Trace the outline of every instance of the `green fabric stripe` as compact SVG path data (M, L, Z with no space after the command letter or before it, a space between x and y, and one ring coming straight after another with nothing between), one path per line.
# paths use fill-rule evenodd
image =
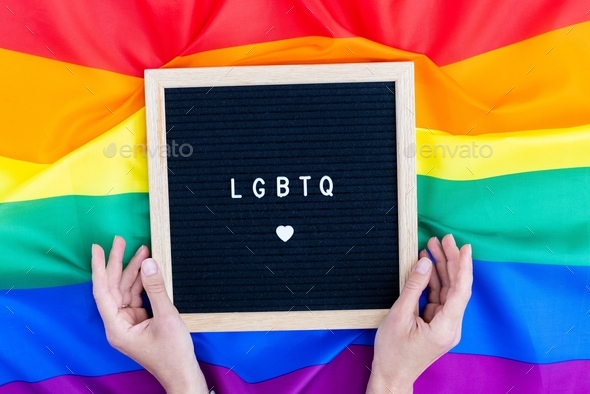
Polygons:
M576 168L515 174L473 181L448 181L425 176L418 176L419 222L420 247L424 247L428 237L434 235L441 236L450 232L454 234L458 244L471 243L473 247L473 257L479 260L581 266L590 264L590 168Z
M21 202L0 204L0 285L2 289L47 287L66 285L91 281L91 271L90 264L92 243L100 244L108 254L114 235L122 235L127 242L126 262L142 244L149 245L149 212L148 193L138 193L98 197L86 196L68 196Z
M473 181L448 181L425 176L418 176L419 218L420 245L424 246L428 237L453 232L459 244L472 243L475 258L488 261L536 263L563 265L590 265L590 168L570 169L524 173ZM83 196L68 196L23 202L0 204L0 289L59 286L90 281L90 245L97 242L108 251L115 234L121 235L128 241L127 260L141 244L149 245L149 213L148 194L136 193L101 197Z

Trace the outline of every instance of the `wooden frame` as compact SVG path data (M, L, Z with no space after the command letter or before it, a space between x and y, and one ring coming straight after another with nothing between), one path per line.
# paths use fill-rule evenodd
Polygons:
M402 288L417 259L417 207L415 157L406 153L407 148L415 143L415 121L414 76L413 63L409 62L391 63L370 63L314 65L220 67L202 68L145 70L147 133L148 146L154 144L160 147L166 145L165 88L291 84L395 81L398 187L399 284ZM245 331L264 330L377 328L389 309L373 310L267 312L215 313L180 314L190 331ZM151 224L152 255L158 263L163 274L168 294L173 300L168 187L167 159L166 155L148 155L150 216Z

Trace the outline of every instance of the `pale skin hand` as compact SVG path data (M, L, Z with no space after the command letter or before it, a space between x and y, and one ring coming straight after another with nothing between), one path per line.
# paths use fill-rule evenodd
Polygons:
M92 245L92 270L93 292L99 312L103 320L108 341L115 348L140 364L156 377L168 394L204 394L209 392L195 356L191 337L177 310L171 302L165 290L163 278L154 260L148 259L149 253L147 247L143 246L137 251L126 268L122 271L122 260L125 248L125 241L120 237L115 237L106 268L104 250L98 245ZM146 311L142 306L141 292L145 289L151 304L154 317L149 319Z
M407 281L398 299L380 325L375 340L375 351L371 374L366 394L409 394L413 392L413 383L425 369L459 342L464 312L471 295L471 287L473 279L472 266L471 245L464 245L459 252L452 235L446 235L441 242L436 238L431 238L427 246L437 263L434 267L425 250L421 252L419 262ZM423 319L415 314L419 298L425 287L429 286L429 296Z

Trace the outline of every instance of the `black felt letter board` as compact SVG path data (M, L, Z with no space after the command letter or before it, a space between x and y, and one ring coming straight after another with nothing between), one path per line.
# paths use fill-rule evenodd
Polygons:
M395 118L394 82L346 83L242 86L204 88L166 88L165 94L171 238L174 302L181 313L375 309L389 308L397 297L399 284Z

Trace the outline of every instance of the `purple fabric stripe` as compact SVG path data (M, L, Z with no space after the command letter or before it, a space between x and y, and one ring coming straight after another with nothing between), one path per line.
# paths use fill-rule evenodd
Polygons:
M473 355L447 354L422 374L415 386L414 394L429 394L434 392L443 394L492 393L531 394L556 393L590 393L590 360L571 361L551 364L532 364L494 357ZM202 363L201 366L209 384L219 394L319 394L334 393L363 394L365 390L374 349L369 346L350 345L329 364L307 367L278 377L254 384L245 383L232 369ZM96 377L82 377L74 375L62 376L35 383L13 382L0 387L0 394L68 393L77 394L88 394L90 389L95 394L164 394L164 390L146 370Z
M435 393L439 394L496 393L524 394L565 393L590 393L590 360L579 360L548 364L532 364L500 358L487 356L456 354L446 354L422 374L416 383L414 393L419 394Z
M246 383L230 369L206 364L200 364L206 377L209 387L213 386L217 394L230 394L234 393L245 394L322 394L337 393L358 394L365 393L370 371L366 368L371 366L374 351L372 346L360 346L350 345L328 364L308 367L265 381L253 384ZM289 357L288 353L285 357Z
M21 382L12 382L0 387L0 394L34 394L57 393L80 394L88 394L92 393L97 394L131 394L135 393L150 394L165 394L164 390L158 382L151 374L144 370L95 377L86 377L75 375L64 375L38 382L33 383Z
M351 345L328 364L303 368L276 378L253 384L246 383L233 371L227 368L201 363L201 367L206 377L209 387L213 386L217 394L289 394L364 393L370 372L365 366L372 366L373 346ZM93 394L165 394L162 388L152 375L144 370L97 377L82 377L74 375L61 376L36 383L13 382L0 387L0 394L27 394L52 393L89 394L91 389Z

